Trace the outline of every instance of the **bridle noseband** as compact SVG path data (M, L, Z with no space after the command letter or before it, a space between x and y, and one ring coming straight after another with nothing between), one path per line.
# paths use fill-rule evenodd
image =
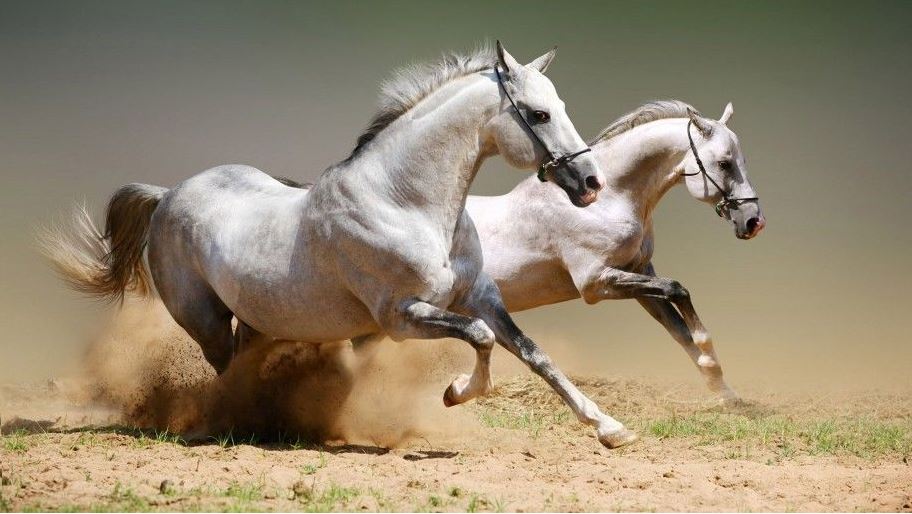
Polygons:
M550 151L545 143L536 133L532 126L518 107L504 84L501 74L497 66L494 66L499 85L520 119L533 137L544 150L548 158L548 160L540 164L537 174L538 179L543 182L547 181L547 174L553 170L564 166L577 157L591 151L589 147L576 152L557 157Z
M707 172L699 156L691 134L691 126L694 124L692 119L688 121L687 132L690 148L700 171L692 173L682 173L683 176L692 176L702 174L719 192L722 196L722 200L715 204L715 211L720 218L731 219L729 211L732 209L737 209L742 203L750 201L758 201L759 197L743 197L737 198L732 196L724 190L719 185Z

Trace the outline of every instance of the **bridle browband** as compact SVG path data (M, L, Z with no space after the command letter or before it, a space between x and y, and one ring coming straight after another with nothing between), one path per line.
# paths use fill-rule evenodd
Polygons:
M733 197L727 192L708 174L702 161L699 156L691 134L691 126L694 124L692 119L688 121L687 132L690 148L700 171L692 173L682 173L683 176L692 176L702 174L719 192L722 196L722 200L715 204L715 211L720 218L731 219L729 211L732 209L737 209L742 203L750 201L758 201L759 197L743 197L737 198Z
M547 174L557 168L562 167L577 157L591 151L590 147L581 150L576 152L557 157L550 151L545 143L536 133L532 126L518 107L504 84L501 74L496 64L494 68L498 81L499 85L520 119L536 141L544 150L549 160L540 164L537 174L538 179L542 182L547 181Z

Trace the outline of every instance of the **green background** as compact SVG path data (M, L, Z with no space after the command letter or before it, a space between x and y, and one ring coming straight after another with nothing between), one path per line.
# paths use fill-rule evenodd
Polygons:
M65 214L73 202L84 199L96 215L113 189L132 180L169 186L215 164L242 162L272 173L307 180L347 154L374 108L379 83L396 67L499 38L520 61L529 61L557 43L560 51L549 73L582 136L590 137L623 113L653 98L680 98L716 118L729 100L736 109L730 126L738 133L769 225L760 237L747 243L734 238L731 228L680 189L672 190L657 212L656 269L688 285L734 386L752 383L786 387L908 387L912 350L909 323L912 276L908 268L912 238L909 210L912 179L908 155L912 81L911 2L328 2L0 2L0 238L0 311L4 333L0 342L0 381L58 375L77 361L97 308L64 289L34 251L34 228ZM699 381L682 351L634 302L607 302L591 307L579 301L520 314L519 324L570 369L585 372L667 376L677 380ZM482 170L472 191L484 194L504 193L525 176L493 158Z

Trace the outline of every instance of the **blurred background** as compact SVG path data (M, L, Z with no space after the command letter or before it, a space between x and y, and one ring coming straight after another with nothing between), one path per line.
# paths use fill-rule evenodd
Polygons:
M0 322L0 382L57 376L76 365L101 309L65 289L35 251L34 230L66 215L74 202L84 200L97 217L114 189L132 180L169 186L216 164L247 163L270 173L309 181L349 152L373 111L379 83L398 67L499 38L524 63L557 44L560 52L549 72L581 135L589 138L620 115L651 99L678 98L717 118L728 100L736 107L730 127L738 133L769 223L757 240L737 241L730 226L680 188L671 191L656 213L656 267L660 274L678 279L692 291L696 307L712 333L731 385L782 388L909 388L912 344L909 327L912 235L908 213L912 183L908 151L912 82L912 2L613 2L493 1L431 2L120 1L0 1ZM592 307L577 301L518 314L518 324L545 347L562 355L564 368L582 373L652 376L697 383L701 381L676 343L633 301L604 302ZM494 158L485 165L472 189L475 194L503 194L526 176Z

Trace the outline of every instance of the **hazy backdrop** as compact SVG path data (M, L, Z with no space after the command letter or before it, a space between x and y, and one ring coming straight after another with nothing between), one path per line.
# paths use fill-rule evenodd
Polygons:
M373 111L378 84L396 67L498 38L524 63L557 44L559 54L549 72L581 134L590 137L621 114L651 99L679 98L717 118L727 100L736 106L731 126L739 135L768 221L766 232L751 242L736 240L730 227L680 189L673 190L657 213L656 268L688 286L716 344L733 386L754 383L785 386L909 386L912 348L909 325L912 173L909 163L912 75L912 3L692 2L293 2L119 1L105 2L0 2L0 322L0 381L54 376L76 362L93 319L91 304L64 290L34 250L34 229L67 212L74 201L85 200L97 215L113 189L132 180L168 186L216 164L245 163L273 173L309 181L348 152ZM518 323L546 348L573 345L577 371L667 376L682 381L699 380L682 351L635 302L607 302L591 307L579 301L519 314ZM526 175L493 158L482 170L472 191L483 195L506 192Z

